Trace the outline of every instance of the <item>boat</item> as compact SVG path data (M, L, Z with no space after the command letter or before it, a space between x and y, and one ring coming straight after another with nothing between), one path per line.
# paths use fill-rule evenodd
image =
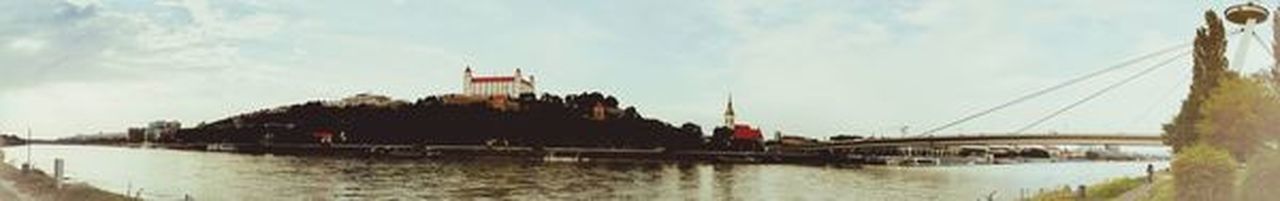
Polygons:
M574 155L576 156L558 156L553 152L549 152L548 154L541 159L541 161L546 162L586 162L590 159Z
M147 149L152 149L157 148L159 147L155 144L148 141L145 141L141 143L138 148Z
M941 160L937 158L933 157L912 157L907 159L903 165L912 166L936 166L940 164L941 164Z
M1014 164L1023 163L1021 162L1023 161L1018 158L1004 157L997 157L991 162L994 164Z
M439 151L428 149L404 147L379 146L377 147L373 147L368 150L369 153L377 154L394 157L411 158L419 158L434 157L441 156L443 153Z
M215 144L210 144L206 145L206 150L209 151L219 151L232 152L237 150L237 149L234 145L227 143L213 143Z

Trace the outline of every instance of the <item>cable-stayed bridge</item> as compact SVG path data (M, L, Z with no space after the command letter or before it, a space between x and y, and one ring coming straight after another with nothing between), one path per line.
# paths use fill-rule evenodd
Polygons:
M810 151L827 150L850 150L858 148L879 147L942 147L972 145L1124 145L1147 146L1163 146L1162 138L1157 134L1094 133L1055 133L1053 134L991 134L913 137L899 138L888 138L860 140L837 141L805 148Z
M920 148L939 148L970 145L1123 145L1163 146L1163 139L1159 133L1134 134L1116 133L1028 133L1033 129L1114 90L1161 69L1169 68L1176 61L1187 59L1196 51L1193 46L1194 41L1187 41L1134 57L1117 63L1014 98L1006 102L969 114L914 135L896 138L874 138L828 142L807 146L789 148L810 151L850 151L860 148L890 148L897 147ZM1092 81L1101 76L1114 74L1127 69L1134 73L1122 76L1120 80L1109 83L1102 88L1059 108L1047 111L1046 115L1034 119L1013 131L993 134L938 134L948 129L1002 110L1006 108L1032 100L1068 87ZM1273 62L1280 62L1280 55L1273 49L1280 50L1280 46L1267 42L1254 31L1254 26L1263 23L1271 11L1253 3L1234 6L1225 12L1226 21L1240 25L1227 33L1219 33L1230 39L1241 40L1232 63L1233 68L1240 68L1246 60L1250 45L1257 45L1273 56ZM1280 65L1266 64L1271 65L1272 71L1280 72ZM1273 32L1275 40L1280 40L1280 32ZM1280 24L1273 23L1273 29L1280 29ZM1140 64L1150 64L1144 67L1133 70ZM1276 22L1280 23L1280 18L1276 18Z

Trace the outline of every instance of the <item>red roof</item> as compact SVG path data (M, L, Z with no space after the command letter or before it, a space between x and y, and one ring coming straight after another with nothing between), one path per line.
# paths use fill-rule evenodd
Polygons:
M763 135L759 129L753 128L749 125L741 124L737 124L739 125L734 125L733 132L733 139L755 140L759 140L763 139Z
M492 77L476 77L472 78L471 82L511 82L515 80L515 77L511 76L496 76Z
M334 136L334 133L330 131L326 130L319 130L313 133L313 137L319 138L330 137Z

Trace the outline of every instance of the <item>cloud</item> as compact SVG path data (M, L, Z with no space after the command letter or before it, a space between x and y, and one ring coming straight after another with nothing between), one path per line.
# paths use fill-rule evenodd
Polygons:
M970 23L956 23L959 19L932 17L942 15L983 14L987 8L963 11L973 13L956 13L956 9L944 3L892 11L904 13L905 17L856 15L864 10L879 9L883 5L823 5L809 7L799 11L774 10L772 5L728 11L727 16L741 41L727 51L727 65L736 70L738 79L733 90L745 107L752 105L759 111L755 117L762 126L800 133L825 133L842 130L891 128L911 123L919 116L899 113L903 111L923 112L933 109L952 107L931 97L960 95L940 88L972 87L987 83L977 82L980 77L1005 74L1001 70L1028 64L1028 40L1016 33L1002 33L980 19ZM786 23L768 23L773 18L781 18L770 13L779 13L788 18ZM985 39L1000 38L1000 43L992 43ZM999 17L975 15L975 19ZM946 86L929 86L944 82ZM915 33L903 33L910 30L919 30Z
M740 117L765 129L819 137L840 133L865 134L895 133L904 124L917 131L1173 42L1189 40L1205 5L1131 3L1107 1L1038 2L896 1L752 1L567 3L478 1L459 2L356 2L167 0L155 2L79 1L1 1L0 69L0 131L28 122L59 134L118 130L150 120L177 119L186 122L210 121L241 112L316 99L330 99L367 91L407 99L456 91L463 58L473 58L479 71L504 73L518 66L539 77L539 89L556 94L596 90L613 94L648 115L674 123L691 122L715 125L728 93L733 92ZM1176 109L1189 69L1163 70L1050 123L1037 131L1153 131ZM1107 83L1104 79L960 126L952 132L1002 131L1014 128L1078 98ZM79 111L93 112L83 117L63 118Z
M194 87L212 83L195 83L171 79L176 77L209 76L224 80L244 79L271 66L268 62L245 58L245 43L272 37L286 21L282 16L269 13L249 13L232 15L203 1L164 1L149 5L130 2L67 1L24 4L22 8L14 7L0 7L7 11L28 10L44 10L53 12L17 12L7 17L13 26L0 27L0 39L8 38L8 50L26 53L0 56L0 63L6 73L0 75L0 100L7 103L0 106L0 119L6 120L1 126L11 127L12 122L32 122L41 128L58 128L55 134L69 134L87 129L107 129L107 125L120 126L122 121L136 121L140 118L191 117L191 114L167 114L164 110L145 109L147 96L162 95L149 90L162 86L173 88ZM79 111L91 112L95 115L82 115L78 118L56 118L73 114ZM183 96L200 97L200 93L175 93ZM191 111L210 106L198 106L178 111ZM171 16L171 12L183 13L187 16Z
M1186 32L1172 33L1140 28L1134 24L1180 25L1193 23L1151 23L1152 18L1128 9L1106 9L1107 13L1096 13L1092 2L1070 3L981 3L950 1L933 1L908 3L828 2L811 3L798 6L775 2L762 3L729 1L720 10L737 40L726 52L726 64L737 79L731 87L744 119L751 119L762 127L800 134L823 136L839 133L897 135L900 127L911 126L910 132L918 132L1023 94L1104 67L1127 57L1190 38ZM1165 78L1149 78L1160 84L1132 84L1141 89L1111 94L1125 98L1096 101L1032 132L1059 130L1086 132L1155 132L1167 111L1152 112L1135 109L1133 101L1155 101L1172 109L1179 97L1162 96L1162 101L1151 98L1168 91L1168 86L1179 86L1182 71L1162 71ZM1100 79L969 123L943 133L984 132L1008 132L1114 80ZM1127 121L1139 113L1148 113L1146 119L1137 122ZM1125 119L1128 124L1116 125L1112 119ZM1118 22L1105 21L1112 18L1124 18ZM1106 31L1105 36L1089 30Z
M268 14L256 14L234 18L228 17L198 1L184 1L175 8L190 14L191 22L170 23L162 14L115 9L117 5L106 5L93 1L69 1L65 3L31 5L35 7L51 7L54 13L29 13L16 17L16 30L0 31L0 37L19 38L10 43L11 48L22 48L29 52L38 49L51 49L42 54L7 59L2 61L12 73L3 74L3 88L21 87L91 77L133 79L158 73L189 73L185 69L216 68L230 68L244 65L239 52L243 41L269 37L283 21L279 17ZM42 42L36 42L28 38L47 38Z
M19 39L14 39L9 42L8 47L15 51L26 53L33 53L38 52L44 49L46 45L46 41L41 40L37 39L25 38L17 38Z

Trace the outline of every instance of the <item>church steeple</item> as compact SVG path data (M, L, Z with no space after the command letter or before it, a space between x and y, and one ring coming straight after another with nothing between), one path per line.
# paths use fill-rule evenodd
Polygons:
M735 122L735 113L733 109L732 95L730 95L728 99L726 109L724 113L724 120L725 126L732 128L734 126Z

